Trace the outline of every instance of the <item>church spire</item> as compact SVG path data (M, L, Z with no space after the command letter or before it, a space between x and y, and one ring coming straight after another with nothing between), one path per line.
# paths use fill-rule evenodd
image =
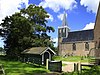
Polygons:
M62 26L68 26L66 19L66 12L64 11L63 19L62 22Z
M63 21L62 19L62 24L59 28L58 26L58 37L61 38L67 38L68 36L68 32L70 31L70 27L69 29L66 19L66 12L64 10Z

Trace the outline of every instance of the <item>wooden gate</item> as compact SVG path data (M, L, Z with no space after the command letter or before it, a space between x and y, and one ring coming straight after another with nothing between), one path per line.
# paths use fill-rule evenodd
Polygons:
M62 72L62 61L48 61L48 60L47 58L46 66L48 70L55 72Z

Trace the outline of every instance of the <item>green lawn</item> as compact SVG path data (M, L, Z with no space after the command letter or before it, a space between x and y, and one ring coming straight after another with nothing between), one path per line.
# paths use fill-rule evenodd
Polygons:
M0 64L4 64L3 65L6 75L30 75L39 74L40 72L40 74L44 73L48 73L50 71L46 69L45 68L44 66L40 66L35 64L34 65L30 63L30 64L23 63L15 61L8 61L0 59Z
M84 57L77 56L73 56L65 57L66 58L59 56L55 56L54 55L53 60L58 60L70 62L80 62L78 61L83 62L88 62L90 60L88 58Z
M35 64L29 63L31 64L28 64L16 61L8 61L4 59L4 56L3 59L0 57L0 64L4 64L3 65L6 75L36 75L34 74L40 75L44 75L44 73L50 73L50 71L46 69L45 68L44 66L40 66ZM83 57L83 60L81 60L82 58L78 56L73 57L69 57L65 58L56 56L57 57L52 58L56 60L68 61L69 63L69 61L72 62L78 62L76 61L87 62L88 60L88 59ZM100 74L100 68L95 68L97 69L90 69L88 72L88 69L85 73L84 71L83 74L79 73L79 75L86 75L90 74L89 75L91 74L89 73L94 73L90 75L98 75ZM76 72L71 72L73 73L65 73L61 75L78 75ZM63 65L64 67L64 64Z

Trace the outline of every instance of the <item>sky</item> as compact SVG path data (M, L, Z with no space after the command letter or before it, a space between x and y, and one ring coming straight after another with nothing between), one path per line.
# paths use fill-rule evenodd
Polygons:
M54 27L55 31L54 33L48 33L48 35L50 35L53 41L56 42L55 46L57 46L58 36L58 35L57 31L59 26L61 26L62 22L63 14L65 10L66 14L66 17L68 25L71 30L71 31L75 31L82 30L92 29L94 28L96 16L99 3L99 0L8 0L10 1L6 0L0 0L0 23L2 22L2 18L3 19L7 16L14 14L15 12L19 12L21 10L19 9L26 8L30 5L28 4L34 4L39 6L43 6L43 7L48 13L49 16L51 16L47 19L48 21L47 25L50 26ZM3 47L4 43L3 42L2 37L0 37L0 47Z

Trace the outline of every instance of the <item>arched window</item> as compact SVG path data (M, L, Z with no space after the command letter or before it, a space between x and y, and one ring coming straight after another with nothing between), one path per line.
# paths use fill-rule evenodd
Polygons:
M89 45L87 41L85 44L85 49L86 51L89 50Z
M76 50L76 44L74 42L72 46L73 50Z

